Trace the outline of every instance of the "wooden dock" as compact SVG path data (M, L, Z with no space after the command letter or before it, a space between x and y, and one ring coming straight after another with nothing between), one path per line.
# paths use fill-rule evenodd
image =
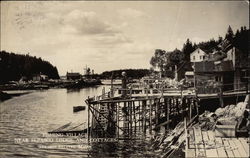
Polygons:
M215 132L210 130L209 131L205 131L201 130L199 126L197 128L197 126L188 129L188 141L186 149L186 157L216 157L224 157L222 158L229 157L233 157L231 158L237 157L241 157L241 158L245 157L249 157L249 138L227 138L215 137Z

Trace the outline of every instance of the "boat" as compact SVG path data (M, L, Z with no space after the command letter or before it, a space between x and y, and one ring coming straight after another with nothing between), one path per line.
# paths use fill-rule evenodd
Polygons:
M86 109L86 106L74 106L73 108L73 112L77 112L82 111Z

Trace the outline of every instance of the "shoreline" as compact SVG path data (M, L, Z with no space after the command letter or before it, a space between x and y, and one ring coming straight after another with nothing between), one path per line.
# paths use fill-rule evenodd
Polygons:
M14 97L16 97L24 95L31 93L32 92L23 92L9 93L5 93L7 92L0 91L0 103L10 99Z

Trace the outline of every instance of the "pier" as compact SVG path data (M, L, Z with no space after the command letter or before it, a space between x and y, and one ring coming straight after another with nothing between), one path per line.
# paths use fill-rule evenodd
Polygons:
M189 137L188 138L188 142L186 148L186 156L187 158L196 157L219 157L223 158L230 157L249 157L249 138L240 138L234 137L230 138L226 137L217 137L215 136L215 132L211 130L205 131L207 130L203 130L198 126L194 127L192 127L188 129L188 133Z
M151 134L156 131L160 131L164 132L172 127L173 127L187 115L190 121L193 117L198 114L198 100L196 95L184 95L180 94L170 95L164 95L164 93L160 93L152 95L147 93L145 94L135 94L137 90L127 89L120 89L121 95L117 96L112 95L112 92L104 93L100 96L93 97L86 100L88 107L88 138L103 137L114 137L120 139L136 139L143 138L147 132Z

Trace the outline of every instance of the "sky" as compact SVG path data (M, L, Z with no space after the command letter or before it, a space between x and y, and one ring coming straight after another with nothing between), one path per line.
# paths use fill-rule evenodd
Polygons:
M170 52L176 48L181 49L188 37L193 42L207 41L212 38L216 39L220 36L224 37L228 27L230 25L234 31L242 26L249 28L249 2L245 1L157 1L63 1L1 1L1 50L22 54L27 54L38 57L48 61L57 67L60 75L64 75L68 72L78 72L82 73L86 65L98 73L109 70L131 68L150 68L150 59L154 54L155 49L163 49Z

